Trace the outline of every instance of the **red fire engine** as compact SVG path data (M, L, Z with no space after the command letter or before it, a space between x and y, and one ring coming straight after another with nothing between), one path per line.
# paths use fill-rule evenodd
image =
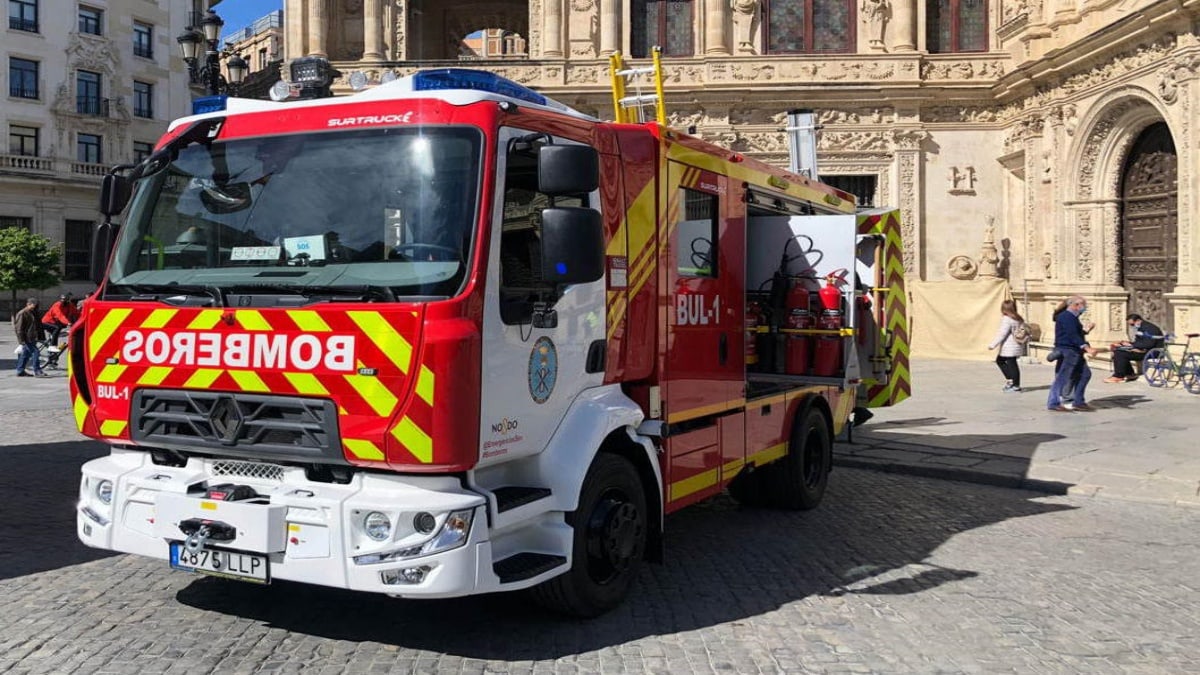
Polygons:
M86 545L161 559L174 568L262 583L280 579L407 597L445 597L528 588L547 605L584 617L611 609L626 595L642 560L660 557L665 515L726 489L745 504L802 509L816 507L826 489L833 438L850 423L856 405L887 405L908 395L898 219L893 211L855 213L853 196L655 123L604 123L488 72L445 69L418 73L350 96L282 103L231 98L173 124L149 159L105 177L101 211L124 215L118 236L104 224L96 241L98 290L71 336L71 399L79 430L111 445L111 454L83 466L77 534ZM836 272L847 275L836 299L819 298L820 282ZM820 320L794 327L789 312L802 309Z

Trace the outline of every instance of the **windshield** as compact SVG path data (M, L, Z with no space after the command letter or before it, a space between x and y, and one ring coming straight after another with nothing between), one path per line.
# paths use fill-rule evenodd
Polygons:
M478 130L458 127L408 128L264 137L187 146L162 170L139 181L109 274L113 293L154 294L191 287L217 298L236 288L264 289L303 294L315 289L344 294L371 289L370 298L396 299L449 297L459 292L465 278L476 217L482 136Z

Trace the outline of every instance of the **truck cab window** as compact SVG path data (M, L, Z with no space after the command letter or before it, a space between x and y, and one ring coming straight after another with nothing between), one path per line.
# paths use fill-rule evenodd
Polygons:
M681 187L682 218L677 225L677 247L676 258L678 275L684 277L716 278L718 270L717 266L718 256L717 242L718 210L718 197L708 193Z

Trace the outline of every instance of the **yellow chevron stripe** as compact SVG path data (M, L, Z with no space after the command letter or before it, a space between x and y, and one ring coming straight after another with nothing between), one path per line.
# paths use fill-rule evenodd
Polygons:
M345 379L359 394L366 403L381 417L390 417L393 413L398 402L396 396L383 385L376 376L345 375Z
M171 374L173 368L162 366L156 366L148 369L138 380L138 384L142 385L157 386Z
M236 313L239 324L247 330L266 331L270 331L274 329L266 320L258 310L241 310Z
M207 330L212 328L220 321L225 310L215 309L203 310L189 323L188 328L196 330Z
M363 460L374 461L380 461L385 459L386 457L376 444L368 440L356 439L343 439L343 445L356 457Z
M381 351L394 364L406 375L409 371L409 363L411 359L412 345L392 327L378 312L360 311L352 311L347 314L364 332L367 338L371 340Z
M258 374L252 371L240 370L232 370L227 371L243 391L260 392L265 392L270 390Z
M182 385L186 388L204 389L209 388L224 371L219 369L202 369L197 371Z
M77 428L81 433L83 430L88 410L88 406L81 396L75 396L73 404L73 412L77 427Z
M288 315L301 330L309 332L328 332L332 330L316 311L309 310L297 310L288 313Z
M415 457L422 463L432 463L433 457L432 439L405 415L391 432L394 437Z
M434 405L434 387L435 377L433 372L426 366L422 364L419 374L416 386L416 394L430 406Z
M100 426L100 431L101 435L112 437L119 437L129 423L124 420L104 420Z
M116 383L129 366L115 364L107 364L96 378L97 383Z
M785 457L788 449L787 443L781 443L752 454L747 459L747 463L751 463L757 466L761 466Z
M141 328L162 328L180 311L176 309L156 309L150 315L142 324Z
M88 338L89 352L89 360L93 360L111 337L118 326L124 322L133 311L130 309L116 309L108 313Z
M298 393L305 395L329 395L328 391L320 382L316 376L310 373L297 373L289 372L284 374L286 379L291 383Z

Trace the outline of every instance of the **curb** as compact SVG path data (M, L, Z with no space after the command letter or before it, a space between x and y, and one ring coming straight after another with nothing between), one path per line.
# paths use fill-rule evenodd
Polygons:
M967 468L913 463L885 460L863 459L834 453L833 464L838 466L918 476L937 479L988 485L999 487L1022 489L1054 495L1068 495L1073 484L973 470Z

